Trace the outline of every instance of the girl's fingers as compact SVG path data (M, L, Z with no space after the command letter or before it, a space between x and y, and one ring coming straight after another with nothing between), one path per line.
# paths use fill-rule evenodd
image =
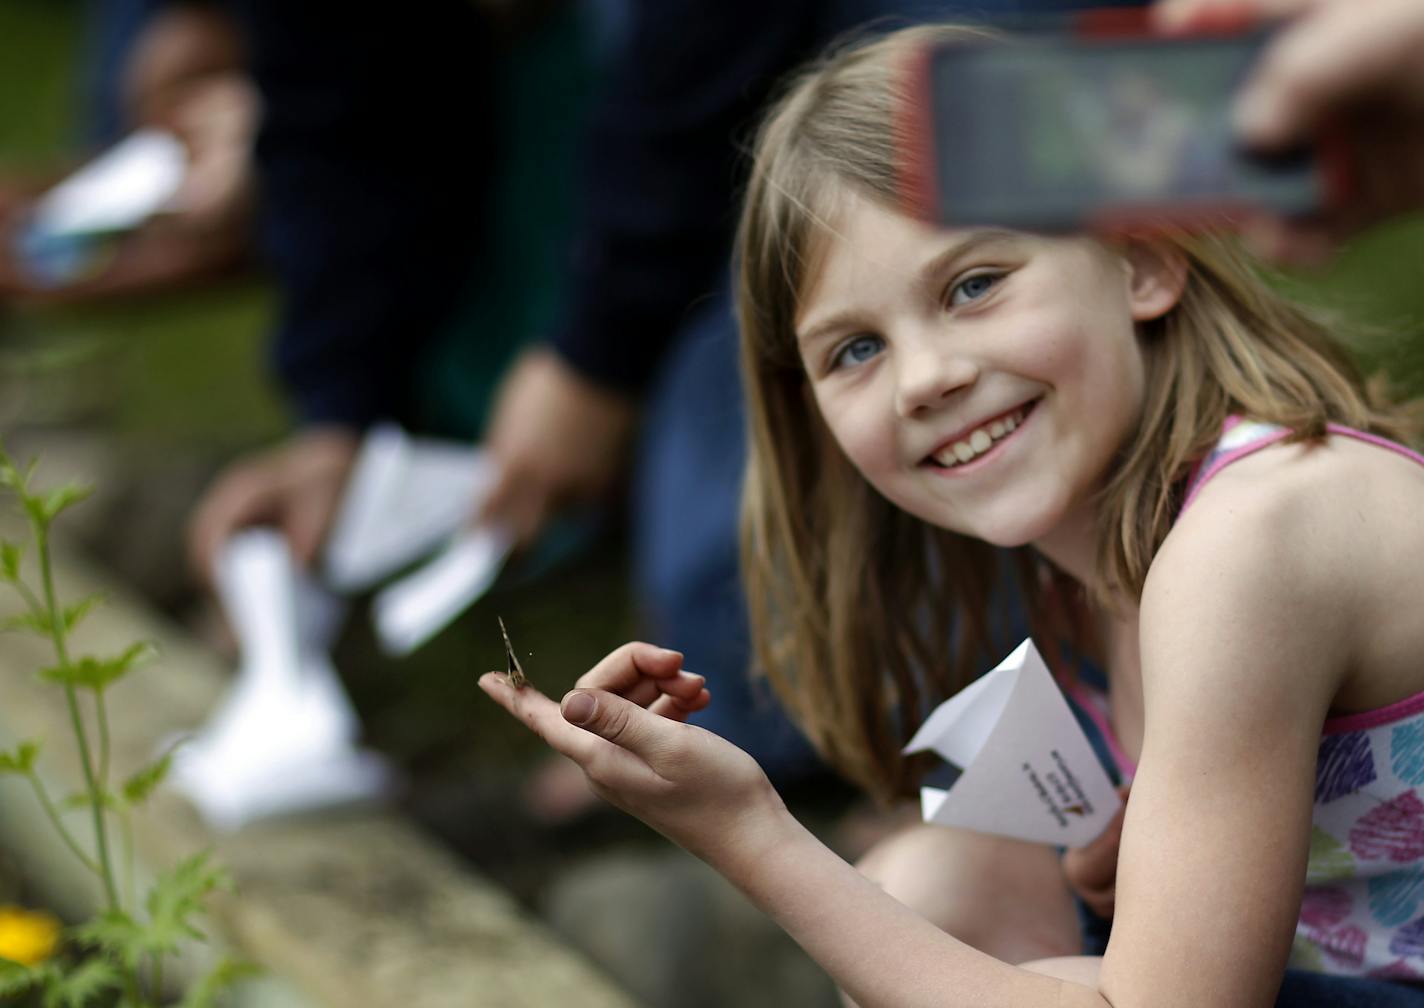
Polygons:
M574 761L587 773L596 761L605 780L618 776L636 782L654 781L656 777L643 759L619 744L612 744L597 734L570 723L561 712L560 706L528 685L520 690L512 687L503 673L491 672L480 677L479 685L491 698L524 723L554 749Z
M570 727L559 713L558 705L530 685L517 689L510 685L506 674L490 671L479 678L480 688L509 713L523 722L553 748L581 764L590 756L591 748L588 741L569 731Z
M696 696L690 700L686 700L670 695L664 695L660 697L648 707L651 712L673 720L682 721L689 715L706 707L710 700L710 693L703 687Z
M655 684L659 691L685 702L694 702L705 689L705 676L684 670L680 670L675 676L657 680Z
M675 761L693 729L638 706L615 694L594 690L574 690L564 697L561 708L563 718L587 732L613 743L619 751L641 758L637 761L646 773L643 780L666 783L658 773L659 766L666 768L670 759ZM597 783L608 786L615 767L611 762L603 763L603 753L599 751L585 768Z
M644 678L662 679L674 676L681 667L682 657L681 653L642 642L630 642L614 650L576 681L576 689L601 689L619 693L632 689Z
M683 671L673 678L657 680L643 680L634 688L621 694L631 701L656 712L668 709L668 704L658 702L664 700L672 701L672 705L685 713L702 709L710 699L710 693L707 700L699 703L699 698L707 692L703 676Z

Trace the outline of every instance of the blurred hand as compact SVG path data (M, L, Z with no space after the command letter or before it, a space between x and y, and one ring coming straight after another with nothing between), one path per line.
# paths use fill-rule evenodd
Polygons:
M240 528L261 524L273 525L285 534L295 559L303 568L311 566L332 524L346 481L360 445L360 435L350 428L326 425L301 431L273 449L241 459L227 467L207 490L194 511L188 531L188 552L194 571L211 585L215 560L224 542Z
M559 506L592 499L606 490L620 469L635 419L635 407L621 396L597 386L571 369L557 353L547 349L525 351L502 384L485 443L500 468L500 478L479 517L506 524L521 545L529 543Z
M1166 31L1191 31L1231 17L1251 19L1293 18L1267 49L1239 96L1234 118L1243 141L1260 150L1275 150L1305 141L1323 129L1337 134L1354 171L1347 205L1329 208L1322 218L1305 222L1263 218L1248 224L1246 238L1259 254L1284 262L1311 263L1322 261L1339 241L1366 226L1393 215L1424 208L1424 57L1424 3L1412 0L1165 0L1154 11L1158 24Z
M1125 802L1099 837L1083 847L1066 849L1062 859L1062 868L1070 889L1097 915L1111 920L1115 907L1115 883L1122 829L1129 787L1124 785L1118 792Z
M125 121L132 127L159 127L173 132L187 147L188 163L186 179L169 206L138 229L111 241L111 253L96 258L91 268L59 286L44 285L12 254L17 231L34 200L59 178L23 187L0 183L0 296L39 302L63 302L149 291L221 274L239 264L249 252L254 189L252 151L260 109L258 94L247 77L237 29L219 11L179 4L152 17L130 50L124 75Z
M160 127L172 131L188 149L187 177L168 210L149 226L177 231L211 233L235 229L245 237L252 206L253 173L252 154L260 113L260 98L247 73L247 59L239 29L222 9L208 5L171 5L153 13L132 46L124 72L123 88L128 121L138 126Z
M233 73L213 75L191 84L170 111L167 124L187 147L189 162L184 182L170 203L167 216L184 229L207 231L235 227L245 233L252 207L254 186L252 152L261 105L256 90L245 75Z
M502 673L487 673L479 682L488 695L584 770L596 794L642 820L698 856L716 865L723 857L784 817L786 809L760 768L748 754L712 733L650 711L628 697L601 689L577 688L566 695L559 706L530 686L515 690ZM647 677L656 680L660 699L675 695L666 691L673 677L662 674L672 667L674 653L657 654L649 645L631 644L612 653L583 679L624 684L629 696ZM693 681L675 687L690 692ZM642 696L651 695L644 684Z

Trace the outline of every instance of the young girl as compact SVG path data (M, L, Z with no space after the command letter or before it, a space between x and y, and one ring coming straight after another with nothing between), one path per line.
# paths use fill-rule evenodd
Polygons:
M1424 1005L1424 879L1424 622L1414 608L1424 589L1424 459L1395 443L1407 430L1404 413L1373 398L1317 323L1272 292L1227 240L1166 237L1110 242L981 228L936 230L897 210L897 81L909 48L956 32L916 28L832 57L797 81L762 128L739 235L740 305L752 441L745 493L745 556L759 660L818 747L853 779L885 796L909 790L916 776L899 749L930 708L1018 642L992 633L989 602L1004 571L1016 571L1041 650L1096 660L1111 683L1105 722L1132 787L1117 851L1112 937L1102 958L1084 956L1069 886L1052 849L937 827L918 827L871 853L860 874L799 827L746 754L679 719L708 696L677 653L632 643L607 656L559 705L491 674L481 686L585 770L598 792L711 863L789 931L859 1005L1090 1006Z

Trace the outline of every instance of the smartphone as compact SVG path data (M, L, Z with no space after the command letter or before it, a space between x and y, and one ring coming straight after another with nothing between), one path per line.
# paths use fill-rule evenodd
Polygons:
M905 200L918 215L945 225L997 226L1041 231L1120 230L1162 223L1205 226L1256 212L1291 217L1308 216L1336 198L1343 176L1328 165L1320 147L1267 157L1244 149L1235 141L1230 118L1233 98L1270 34L1255 30L1190 38L1087 32L1030 33L1009 39L964 41L936 46L916 56L905 133L914 139L903 157Z

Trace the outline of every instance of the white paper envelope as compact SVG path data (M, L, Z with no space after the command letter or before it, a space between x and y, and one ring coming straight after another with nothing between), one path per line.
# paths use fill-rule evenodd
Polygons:
M493 486L496 471L486 451L463 442L411 437L396 425L384 424L373 427L364 439L324 551L324 578L336 591L347 592L365 590L449 540L470 520Z
M460 535L437 557L413 573L382 590L373 600L372 611L377 634L384 650L391 655L405 655L416 649L445 627L489 589L503 566L513 543L512 536L502 528L482 526Z
M1122 802L1033 642L1026 640L996 668L936 708L906 746L906 754L932 750L963 771L949 789L923 787L921 793L924 821L1056 845L1079 847L1099 836Z
M241 661L235 682L209 721L175 756L172 781L218 829L234 829L257 817L377 798L389 789L392 774L382 758L355 748L359 722L327 655L341 617L343 605L297 570L285 539L273 529L260 528L241 531L225 544L216 566L219 595L239 640Z
M135 132L44 194L34 205L33 226L49 238L108 233L132 229L165 208L181 187L187 172L187 153L182 143L173 134L152 128Z

